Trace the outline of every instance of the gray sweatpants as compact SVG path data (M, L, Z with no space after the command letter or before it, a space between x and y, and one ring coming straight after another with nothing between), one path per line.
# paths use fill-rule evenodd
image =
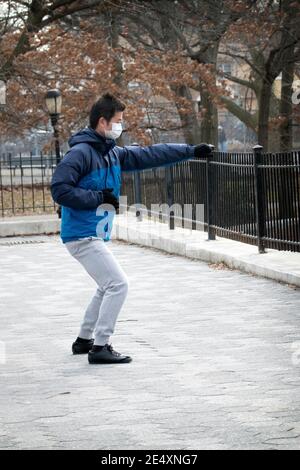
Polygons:
M108 343L111 335L113 334L118 315L126 298L129 284L127 276L106 244L101 238L91 237L87 237L82 239L64 243L70 254L83 266L88 273L95 281L98 287L86 310L84 317L78 336L82 338L89 339L95 336L95 345L103 345Z

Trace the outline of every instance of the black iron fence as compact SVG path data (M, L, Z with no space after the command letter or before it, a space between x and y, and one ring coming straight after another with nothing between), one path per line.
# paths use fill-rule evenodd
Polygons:
M0 212L2 217L16 215L38 213L42 214L55 212L56 206L51 196L50 185L53 173L56 166L56 155L34 155L31 153L27 155L22 154L16 155L9 153L2 153L0 156Z
M179 226L188 228L205 230L212 241L217 236L233 239L258 246L261 253L267 248L300 252L300 152L274 153L264 153L262 147L256 146L252 153L225 153L213 152L205 159L192 159L172 166L122 174L122 195L127 195L127 205L143 204L149 217L158 217L163 221L167 221L172 230ZM6 216L37 213L54 213L58 208L51 198L50 185L56 162L56 155L21 155L1 154L0 159L0 210L2 217ZM137 214L140 218L143 212L142 207ZM159 208L153 210L154 205Z
M300 252L300 152L276 153L263 153L262 147L255 146L252 153L226 153L214 152L206 159L193 159L173 166L131 173L123 173L122 194L127 196L127 205L142 204L137 213L140 218L144 211L150 217L158 217L163 221L168 221L170 228L174 229L178 226L205 230L210 240L215 239L216 235L258 246L260 254L267 248ZM197 211L197 206L202 205L203 210ZM162 208L153 210L153 204Z

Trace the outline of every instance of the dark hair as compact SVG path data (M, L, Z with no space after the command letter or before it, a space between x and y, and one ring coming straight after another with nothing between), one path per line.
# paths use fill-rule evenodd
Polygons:
M93 105L90 112L89 120L91 128L96 129L99 120L102 116L109 122L114 116L116 112L121 112L125 110L126 106L116 97L109 93L106 93L99 98Z

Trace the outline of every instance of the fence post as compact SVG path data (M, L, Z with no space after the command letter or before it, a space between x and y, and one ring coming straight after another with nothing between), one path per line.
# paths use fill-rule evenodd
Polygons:
M211 164L211 160L213 156L214 146L210 144L211 153L207 155L206 160L206 183L207 201L206 212L207 218L208 236L208 240L215 240L215 230L212 226L213 216L213 201L214 193L213 165Z
M140 175L139 171L135 171L137 172L134 172L134 196L135 204L141 204L141 186ZM142 221L142 211L137 209L136 212L136 216L138 221Z
M170 230L174 230L175 226L174 225L174 211L170 212L170 208L174 203L174 192L173 177L172 168L171 166L167 166L166 168L165 166L166 186L166 190L167 202L169 210L169 228Z
M174 230L175 228L175 218L174 220L175 214L173 210L171 212L170 210L169 217L169 228L170 230Z
M265 235L265 197L263 177L262 170L260 166L262 163L262 154L263 148L260 144L253 147L254 157L254 162L253 160L254 167L255 189L256 220L257 242L259 253L265 253L264 241L263 238Z
M134 204L141 204L141 187L140 172L136 170L133 174L134 182L133 180L134 186ZM137 209L136 211L136 215L137 221L142 221L142 211ZM135 146L139 146L138 142L134 142L130 145Z

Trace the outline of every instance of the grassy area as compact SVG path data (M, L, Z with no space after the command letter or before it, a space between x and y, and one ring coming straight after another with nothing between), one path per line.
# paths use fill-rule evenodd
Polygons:
M58 206L54 202L51 195L49 187L38 185L31 187L18 186L10 187L2 187L0 191L0 215L3 217L9 217L17 215L22 215L51 214L55 214Z

